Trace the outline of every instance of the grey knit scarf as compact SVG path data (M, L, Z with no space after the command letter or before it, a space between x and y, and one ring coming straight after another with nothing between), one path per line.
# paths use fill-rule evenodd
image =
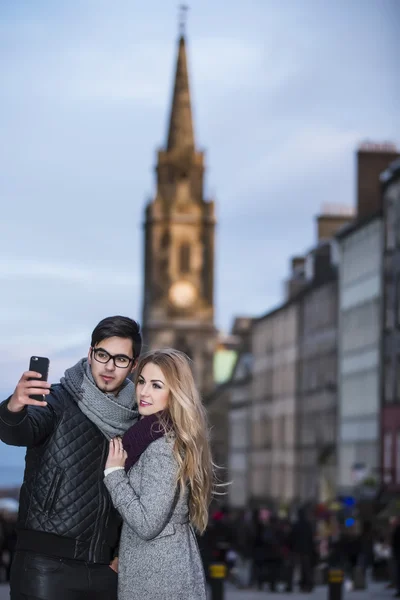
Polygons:
M84 357L76 365L66 370L64 376L60 381L61 385L71 394L81 410L99 429L104 435L109 440L117 436L122 436L137 420L139 415L136 401L134 384L127 378L117 396L116 394L102 392L97 386L94 381L88 359Z

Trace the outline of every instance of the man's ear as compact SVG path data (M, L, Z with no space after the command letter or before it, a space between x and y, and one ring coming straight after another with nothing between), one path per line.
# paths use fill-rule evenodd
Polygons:
M138 364L138 358L136 358L133 363L131 368L130 373L133 373L135 370Z
M90 347L88 353L88 362L90 366L91 364L91 356L93 349L90 345Z

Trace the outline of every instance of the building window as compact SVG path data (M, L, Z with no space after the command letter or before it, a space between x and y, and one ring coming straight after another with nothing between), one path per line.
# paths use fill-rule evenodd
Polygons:
M394 227L396 234L396 244L397 248L400 248L400 199L398 195L397 195L395 207Z
M391 483L392 479L392 432L387 432L384 434L383 460L384 473L385 483Z
M190 345L188 344L186 339L182 336L178 336L176 340L175 345L176 348L185 354L193 361L193 357Z
M394 304L392 294L392 282L388 281L385 286L385 328L391 330L394 326Z
M168 230L167 230L162 234L160 245L161 249L166 249L169 247L170 243L170 234Z
M400 355L397 355L397 359L396 378L396 400L399 404L400 402Z
M395 457L396 455L396 483L400 485L400 430L398 430L397 433L397 437L396 452Z
M400 327L400 276L397 277L396 294L396 315L397 327Z
M317 359L313 359L309 361L310 370L309 385L309 389L312 391L318 388L318 363Z
M396 223L396 219L395 208L393 202L389 201L387 205L386 222L386 250L394 250L396 243L396 237L395 233L396 229L395 225Z
M334 239L330 241L331 251L331 258L332 264L336 265L334 266L339 266L340 260L340 249L339 244L337 240Z
M390 358L388 358L385 363L384 380L384 398L386 403L390 403L393 402L393 372L392 363Z
M314 278L315 268L315 264L314 266L315 260L315 256L311 253L306 257L305 264L305 275L307 280L310 281Z
M180 255L179 259L180 265L180 272L183 273L189 273L190 271L190 245L187 243L183 243L180 247Z

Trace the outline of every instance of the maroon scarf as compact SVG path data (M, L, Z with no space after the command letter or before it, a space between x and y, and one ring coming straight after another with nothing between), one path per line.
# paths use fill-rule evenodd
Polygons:
M125 471L128 472L133 465L137 462L142 454L152 442L165 435L165 430L160 421L161 412L143 417L127 430L122 439L124 448L128 455L125 464ZM168 419L166 422L169 427L172 427Z

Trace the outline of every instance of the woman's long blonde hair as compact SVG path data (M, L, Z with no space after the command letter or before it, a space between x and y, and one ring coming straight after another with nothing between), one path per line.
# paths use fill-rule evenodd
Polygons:
M213 481L214 477L206 412L195 384L190 364L190 359L183 353L174 349L163 349L146 353L140 357L138 365L135 371L135 384L136 386L144 366L149 363L153 363L161 369L170 390L170 395L167 410L172 423L175 438L173 451L179 467L177 481L182 494L188 485L190 491L189 498L189 514L191 523L200 534L204 531L208 522L208 511L213 489Z

